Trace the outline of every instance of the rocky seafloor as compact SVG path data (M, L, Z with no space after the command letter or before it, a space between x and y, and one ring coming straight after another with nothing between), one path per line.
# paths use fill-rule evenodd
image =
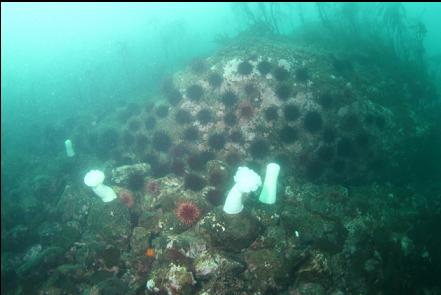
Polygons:
M144 101L126 104L98 119L80 121L69 133L78 155L50 164L62 166L65 174L41 175L30 180L29 191L16 190L11 195L27 194L38 198L39 203L25 208L2 200L2 269L2 294L287 294L441 294L437 279L441 271L440 236L435 234L440 225L441 184L429 182L423 186L383 181L400 171L407 174L406 160L432 128L432 122L415 108L412 101L425 95L417 81L399 80L392 70L362 54L344 55L321 48L279 40L254 38L227 46L212 57L195 59L185 70L175 73L163 81L160 94ZM222 207L238 166L247 166L264 176L266 163L277 162L281 167L276 205L267 205L257 202L258 193L247 195L242 213L230 215L223 212ZM113 186L119 197L105 204L82 181L87 170L99 168L106 172L106 184Z

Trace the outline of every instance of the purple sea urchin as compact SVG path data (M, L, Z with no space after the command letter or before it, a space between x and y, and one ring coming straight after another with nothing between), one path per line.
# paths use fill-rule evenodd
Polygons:
M199 130L195 127L190 127L186 129L185 128L183 135L184 140L189 142L193 142L199 139Z
M318 97L318 102L322 107L324 109L330 109L332 106L334 102L334 97L328 92L327 92L320 94Z
M290 97L292 93L292 89L291 85L287 84L282 84L278 86L277 87L275 91L275 92L277 96L280 100L285 101Z
M230 151L225 157L225 160L227 164L233 167L238 167L241 161L241 156L238 152L234 151Z
M183 160L179 159L174 159L172 163L170 168L172 173L173 173L178 176L183 176L185 173L185 163Z
M185 176L184 181L185 187L189 189L194 191L198 191L202 190L205 186L206 185L206 181L202 177L198 175L193 173L190 173Z
M143 134L140 134L136 136L136 146L139 150L143 150L144 149L148 146L149 140L147 136Z
M303 125L305 129L306 130L312 133L314 133L320 130L322 126L323 122L320 113L316 111L309 111L305 116L303 119Z
M176 105L182 98L182 94L180 92L175 86L173 80L174 79L171 76L165 77L161 84L160 89L162 93L172 105Z
M280 81L284 81L288 79L289 77L289 71L284 68L285 67L280 67L275 68L273 74L276 79L276 80Z
M297 131L294 127L286 126L285 126L280 130L279 134L281 141L288 144L292 143L296 141L298 136Z
M206 193L206 197L207 199L212 205L217 206L223 204L225 200L225 194L222 190L216 189L211 189Z
M233 130L230 134L230 136L229 137L231 141L235 143L239 143L243 141L243 136L241 131L237 130Z
M238 66L237 70L240 75L247 75L251 74L252 70L253 70L253 66L247 61L242 61Z
M203 95L204 92L202 87L200 85L194 84L193 84L186 89L186 93L188 98L193 101L199 101Z
M237 119L236 115L232 112L229 112L225 114L224 119L224 123L228 126L233 126L237 124Z
M257 66L257 68L261 75L265 75L264 76L271 72L272 68L272 66L270 62L266 61L261 61Z
M203 125L205 125L213 121L213 117L212 113L208 108L204 108L197 113L196 117L199 122Z
M162 104L156 107L156 114L159 118L163 118L167 117L169 111L169 107L166 105Z
M207 79L209 84L212 88L216 88L220 87L223 81L223 77L219 74L215 72L209 74Z
M227 90L227 91L223 93L221 99L223 104L227 107L231 107L235 105L238 100L238 98L236 94L231 90Z
M223 134L219 133L213 133L215 134L211 134L208 139L208 144L212 149L219 150L223 148L226 142L225 137Z
M145 128L150 130L155 128L156 124L156 119L152 116L150 116L146 118L144 124L145 124Z
M204 151L200 153L195 153L189 156L187 160L187 163L190 168L190 169L200 171L204 169L207 162L211 160L215 157L214 153L208 151Z
M133 191L138 191L144 188L144 177L142 174L138 173L132 173L134 174L130 174L128 178L128 188Z
M261 138L257 139L255 139L251 144L249 148L249 151L253 158L257 159L261 159L267 156L269 152L269 145L265 139Z
M278 114L278 110L277 106L271 106L264 110L264 116L267 121L273 121L277 120L279 116Z
M181 109L176 112L175 117L176 122L180 124L186 124L190 123L193 119L191 113L183 109Z
M128 126L129 130L133 132L137 132L141 127L141 122L137 119L133 119L129 121Z
M166 93L166 97L169 103L174 106L178 104L181 100L182 99L182 95L180 91L178 89L174 88L173 88Z
M154 133L152 139L152 147L159 151L168 151L172 144L172 141L169 135L166 133L162 131L158 131Z
M228 180L228 175L223 171L215 170L210 172L208 176L208 181L210 185L217 187L223 188L226 184Z

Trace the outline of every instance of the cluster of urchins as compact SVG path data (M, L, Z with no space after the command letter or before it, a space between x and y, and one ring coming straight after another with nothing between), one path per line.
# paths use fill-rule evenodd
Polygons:
M139 161L150 163L153 177L161 177L171 173L184 177L188 188L200 191L207 183L207 179L198 174L205 171L205 164L209 161L217 158L228 141L239 144L244 143L244 136L238 123L240 119L251 119L256 113L258 102L244 99L232 90L224 90L218 98L226 107L222 118L218 118L210 107L204 107L194 117L189 111L179 108L179 103L185 98L197 102L204 98L206 90L200 85L196 83L189 85L185 90L185 96L170 79L165 79L161 88L163 94L169 103L164 102L157 105L151 102L147 103L143 109L137 104L129 104L117 115L126 126L122 132L110 128L92 136L90 141L100 146L106 146L107 151L103 154L114 159L120 164L129 164ZM268 61L262 61L257 64L257 71L263 76L270 74L275 78L276 84L273 92L282 102L281 106L272 105L260 112L266 122L278 122L275 132L280 143L290 145L299 140L299 128L319 138L314 157L304 156L306 175L314 178L320 175L324 167L330 167L338 173L344 172L345 164L356 157L360 147L368 146L373 137L367 131L360 127L358 133L353 136L339 135L336 128L325 125L323 113L317 110L302 112L294 102L288 100L295 95L293 80L299 84L306 84L311 77L306 67L299 68L292 73L283 67L274 65ZM249 143L246 153L254 159L263 159L281 161L292 160L292 156L283 151L276 154L271 154L271 141L261 135ZM207 81L212 89L219 89L223 82L222 74L209 69L205 60L197 59L191 65L191 71ZM359 126L371 123L379 129L384 128L385 120L381 116L369 115L361 119L355 113L344 117L341 125ZM215 122L222 119L226 128L207 135L206 150L202 151L193 149L192 145L200 143L202 136L200 129L193 124L196 120L202 126ZM157 122L171 116L175 123L173 128L182 128L181 139L173 138L167 130L157 130ZM336 95L325 91L315 98L323 111L330 111L336 103ZM246 155L233 150L223 154L221 159L233 167L241 166ZM255 68L249 61L242 61L237 68L237 73L244 76L250 75ZM249 97L255 97L259 91L257 86L250 82L244 86L243 93ZM126 155L128 151L134 152L136 157ZM160 157L161 153L168 153L169 157Z

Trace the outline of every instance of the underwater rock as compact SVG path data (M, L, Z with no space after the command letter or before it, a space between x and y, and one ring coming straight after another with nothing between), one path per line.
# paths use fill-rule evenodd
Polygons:
M283 227L277 226L267 226L263 234L256 239L250 247L250 249L273 249L277 251L286 251L291 244L295 244L290 238L286 231ZM285 254L289 257L288 253Z
M183 182L181 178L170 176L166 176L158 179L150 179L146 184L144 197L141 201L141 210L146 211L160 207L164 209L168 209L171 210L174 206L175 196L181 194L182 190Z
M329 255L319 251L312 251L309 257L305 263L296 271L296 275L301 282L325 282L330 279L331 271L330 259Z
M192 226L200 219L201 215L201 209L200 209L198 204L190 200L179 200L175 209L175 215L181 224L188 227Z
M130 245L133 253L138 256L144 256L146 251L148 247L150 247L149 243L149 239L151 234L146 228L142 227L135 227L133 230Z
M56 177L52 177L47 175L37 175L32 181L31 188L32 186L32 192L36 198L44 200L47 202L49 202L57 198L59 194L63 189L63 183L62 179Z
M237 274L241 272L244 268L244 266L238 262L228 258L224 256L219 253L210 253L206 252L201 255L196 257L194 261L195 277L198 279L207 279L219 275L221 270L226 271Z
M228 46L217 54L172 75L164 93L151 97L151 101L169 100L172 105L130 105L122 115L110 113L92 124L96 135L86 139L89 149L79 148L89 164L101 159L104 166L112 170L112 183L125 187L126 199L103 203L86 189L67 185L56 206L59 220L42 222L48 210L35 206L31 222L2 231L2 257L15 260L2 268L2 285L6 279L13 285L20 280L26 285L44 284L39 293L107 294L245 294L344 294L381 294L406 294L410 292L390 278L408 278L409 270L424 277L439 264L437 237L428 237L424 226L436 227L435 218L426 213L434 204L410 191L396 195L391 185L376 184L362 188L348 185L370 183L377 180L384 182L407 160L401 149L417 150L428 129L427 120L409 100L408 87L397 87L397 74L380 64L350 61L350 71L331 58L333 49L309 47L279 38L254 37ZM230 170L242 165L250 166L262 175L266 164L273 161L281 163L280 193L274 206L259 204L255 196L245 200L245 210L235 215L226 215L220 207L233 178ZM57 194L64 181L49 175L36 177L30 181L32 194L48 201ZM388 292L377 289L390 283L396 283ZM7 221L14 227L16 219L11 213ZM414 283L413 290L430 290ZM16 207L24 217L26 209ZM340 182L349 187L329 185ZM81 128L72 131L80 135Z
M114 278L109 278L102 281L95 285L91 288L90 289L88 293L90 295L99 295L106 294L123 295L128 294L129 289L128 288L127 284L120 279L118 278L112 277Z
M276 202L270 206L261 202L256 202L256 200L249 199L245 205L246 206L253 206L251 213L258 218L259 222L265 227L270 228L279 224L280 222L280 217L281 207L284 205L280 202ZM276 197L280 199L281 193Z
M12 263L13 259L2 253L1 261L2 259L1 268L1 293L4 294L8 294L5 292L15 289L17 286L18 278L17 271L16 273L17 266Z
M251 244L258 236L261 229L257 218L245 211L238 214L225 214L221 208L216 208L205 216L199 223L200 230L205 234L209 236L214 245L227 250L238 251L251 245Z
M282 253L278 253L271 249L263 249L255 251L253 250L248 250L244 253L244 257L247 267L244 276L250 280L255 282L253 287L259 292L263 294L269 291L274 292L278 290L284 290L290 281L290 266L285 259Z
M312 295L323 295L327 294L327 293L321 284L309 282L307 283L302 283L297 287L291 287L289 290L289 294L293 294ZM334 292L330 295L343 295L344 293L343 292L337 293L339 292Z
M210 207L208 203L203 197L202 192L195 192L184 189L182 178L169 176L154 180L160 188L160 192L155 196L145 195L141 203L142 212L139 221L151 231L156 233L167 232L178 233L182 232L195 225L203 215Z
M89 195L83 191L76 189L71 185L67 185L58 202L56 206L56 210L58 213L62 222L66 222L72 220L76 221L81 225L85 225L92 201Z
M218 295L241 294L250 294L250 284L242 279L238 277L237 273L230 273L229 271L225 271L221 270L219 274L211 278L208 283L204 284L204 288L200 293L200 295L209 295L214 294Z
M139 164L130 165L126 165L118 167L112 169L112 174L111 181L116 184L119 185L129 186L130 178L134 175L141 175L146 176L150 171L150 165L146 163L137 163Z
M121 259L121 253L120 249L112 245L109 245L105 247L105 248L101 253L100 258L103 261L104 265L103 267L107 270L111 270L111 269L119 266Z
M63 263L64 249L57 247L50 247L38 253L36 256L30 258L26 261L17 269L17 273L21 280L40 281L46 276L48 271L52 268Z
M193 286L197 283L193 276L192 272L188 271L185 267L173 264L171 264L168 271L167 276L167 281L164 287L170 295L175 293L173 292L178 292L181 294L191 294Z
M217 160L212 160L207 163L208 179L208 181L210 185L222 190L224 190L227 188L227 184L230 180L231 176L231 172L228 165L221 161Z
M107 203L99 202L92 205L87 219L87 229L109 243L117 245L123 249L127 247L128 243L128 237L130 236L131 228L129 209L118 200L115 200Z
M12 228L5 233L3 233L3 228L2 231L1 244L4 251L18 252L24 249L28 246L33 243L33 241L37 240L38 236L36 233L30 231L29 227L22 225L17 225Z
M209 244L205 238L199 234L198 230L191 229L177 235L168 235L165 241L158 243L160 241L154 241L154 246L158 248L164 248L170 250L174 250L178 251L182 255L187 258L194 259L200 256L207 255ZM170 260L177 263L178 261L172 257Z
M153 294L158 293L158 291L166 292L166 294L171 295L178 294L187 295L194 294L193 288L196 283L192 272L190 271L184 266L177 265L171 262L169 265L159 269L153 272L150 279L148 280L146 288L150 291L149 294Z
M158 233L162 232L158 226L159 220L161 216L161 212L148 210L144 210L139 217L138 222L138 226L148 229L151 232Z
M281 217L283 226L287 229L290 229L292 232L297 231L301 243L315 247L322 250L334 253L341 251L342 247L347 235L347 231L340 222L325 219L318 215L299 208L294 209L290 208L286 208L282 213Z
M39 226L38 231L40 242L45 247L49 246L58 247L65 249L69 248L72 244L80 239L81 234L79 229L79 225L76 221L73 221L63 224L46 222Z
M426 119L418 114L409 106L404 106L398 110L396 104L379 98L378 93L388 93L392 87L396 97L407 96L406 89L399 89L374 77L362 79L335 76L334 61L330 58L334 53L332 49L321 48L318 52L313 46L305 48L300 44L271 40L261 37L240 46L232 44L214 56L205 60L207 68L215 70L224 81L217 87L210 87L203 74L195 74L190 67L170 76L174 89L187 94L169 109L173 117L178 114L187 114L182 124L168 118L159 119L152 146L146 145L142 153L135 155L134 162L144 162L144 154L156 154L156 149L172 157L173 147L182 142L183 135L191 130L187 148L190 154L198 154L204 151L214 151L216 160L226 161L231 153L238 152L244 159L264 164L274 160L275 156L282 153L291 155L285 165L289 167L296 166L288 172L298 178L316 181L332 181L365 182L384 177L384 167L393 168L401 157L399 147L406 137L415 139L427 132ZM236 142L226 135L239 128L243 136L241 142ZM372 65L367 64L356 70L361 73L370 72ZM201 111L212 114L202 120L196 119ZM180 161L178 174L183 175L187 167ZM201 165L199 170L204 175L209 175L206 165ZM332 126L337 130L329 142L329 131ZM139 130L146 139L152 136L145 129ZM126 181L115 175L115 184ZM166 175L168 169L157 175ZM254 51L252 60L247 56ZM402 131L406 125L406 136ZM387 74L389 69L382 68ZM385 164L379 167L378 162ZM164 167L171 164L167 162Z
M76 263L81 265L86 268L93 267L98 259L102 254L105 248L105 242L98 242L93 240L91 241L83 242L79 242L75 244L70 250L68 254L72 256ZM89 237L83 237L87 239Z
M78 284L84 279L86 270L83 266L76 264L64 264L57 267L49 278L45 288L44 289L52 288L61 289L65 292L73 293L77 293L81 290L80 287L81 284Z

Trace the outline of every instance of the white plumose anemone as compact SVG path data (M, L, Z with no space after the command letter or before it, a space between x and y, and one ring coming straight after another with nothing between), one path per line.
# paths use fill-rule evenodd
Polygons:
M266 174L262 190L259 199L260 202L267 204L273 204L276 202L277 184L278 176L280 171L280 167L278 164L274 163L270 163L269 165L268 163L266 170Z
M95 194L101 198L103 202L109 202L117 198L116 194L111 187L104 185L103 182L105 178L105 176L103 172L99 170L91 170L86 174L84 178L84 182L87 186L91 187Z
M243 193L249 193L257 190L261 186L262 182L260 176L255 172L247 167L239 167L234 178L235 184L228 194L223 208L224 212L228 214L238 214L243 210L242 197Z

